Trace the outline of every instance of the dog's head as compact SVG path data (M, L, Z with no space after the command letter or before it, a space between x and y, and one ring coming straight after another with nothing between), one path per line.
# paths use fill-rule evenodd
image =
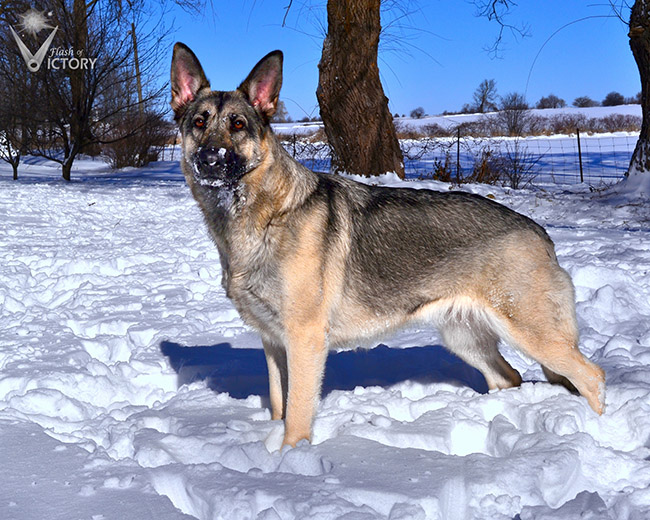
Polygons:
M188 183L226 191L234 190L243 176L253 170L262 163L267 152L264 146L264 137L269 128L270 119L276 111L282 80L282 52L272 51L260 61L235 91L212 91L200 63L192 51L182 43L175 43L171 71L172 107L181 132L183 152L182 165Z

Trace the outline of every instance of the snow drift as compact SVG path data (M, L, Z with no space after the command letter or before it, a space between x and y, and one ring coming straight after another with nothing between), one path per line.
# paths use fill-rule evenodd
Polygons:
M0 407L0 517L4 519L313 519L524 519L602 518L639 520L650 518L650 230L646 206L610 202L585 188L547 187L515 192L483 185L463 188L490 196L544 224L556 243L559 260L575 280L582 351L607 371L607 413L598 418L583 399L544 381L539 366L506 347L504 353L526 381L520 388L488 393L481 375L444 350L434 329L404 330L374 349L330 353L323 398L314 427L314 444L281 451L269 450L282 436L282 424L270 420L264 358L258 337L243 324L221 289L219 258L175 163L162 163L148 169L112 175L92 161L79 162L72 185L58 182L59 171L39 162L26 166L22 181L0 180ZM408 186L449 189L448 184L409 182ZM386 177L373 181L395 186L403 181Z

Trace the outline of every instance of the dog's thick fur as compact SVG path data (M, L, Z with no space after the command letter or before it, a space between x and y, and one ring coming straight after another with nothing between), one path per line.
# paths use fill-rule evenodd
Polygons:
M375 336L414 321L428 321L440 328L446 347L482 372L490 389L518 386L522 379L500 354L496 345L502 339L541 363L549 380L579 391L598 414L604 411L604 372L579 353L573 286L567 273L557 264L553 243L544 230L530 219L490 200L467 193L373 187L335 176L315 173L303 167L285 152L268 123L277 106L282 77L282 52L274 51L261 60L235 92L212 91L199 63L189 47L176 43L171 72L172 105L182 133L182 169L221 256L224 289L245 321L261 333L268 365L272 419L285 419L285 444L293 445L302 439L310 439L328 348Z

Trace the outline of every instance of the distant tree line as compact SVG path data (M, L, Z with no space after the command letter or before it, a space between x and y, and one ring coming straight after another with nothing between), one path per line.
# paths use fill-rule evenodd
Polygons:
M528 109L532 108L541 109L562 108L568 106L566 101L552 93L547 96L542 96L535 105L530 106L521 93L510 93L500 97L497 92L496 81L492 79L484 79L473 93L472 102L466 104L457 112L444 111L442 115L459 114L457 113L469 114L495 112ZM641 92L631 98L614 91L607 94L601 102L595 100L588 96L580 96L573 99L572 106L582 108L600 106L616 106L626 104L641 104ZM419 119L427 115L422 107L417 107L409 113L411 118ZM395 113L395 117L400 116Z

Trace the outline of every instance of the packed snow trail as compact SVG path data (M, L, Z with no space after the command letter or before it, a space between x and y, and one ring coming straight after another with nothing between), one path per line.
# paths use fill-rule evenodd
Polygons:
M646 205L614 203L585 188L548 187L514 192L490 186L468 186L464 189L488 195L543 224L556 243L560 263L574 277L582 351L607 371L607 414L598 418L583 399L544 382L539 366L504 346L503 353L527 381L519 388L487 393L484 380L476 371L443 350L434 329L410 329L387 339L376 349L330 353L323 397L314 426L314 444L278 451L283 425L270 419L265 361L258 336L244 325L221 289L219 257L174 162L114 175L91 160L80 162L71 185L58 180L59 171L35 160L18 183L0 166L0 462L0 518L7 519L297 519L513 519L572 519L581 517L642 520L650 517L650 222ZM446 184L408 182L408 186L450 189ZM402 186L402 181L385 176L372 182Z

